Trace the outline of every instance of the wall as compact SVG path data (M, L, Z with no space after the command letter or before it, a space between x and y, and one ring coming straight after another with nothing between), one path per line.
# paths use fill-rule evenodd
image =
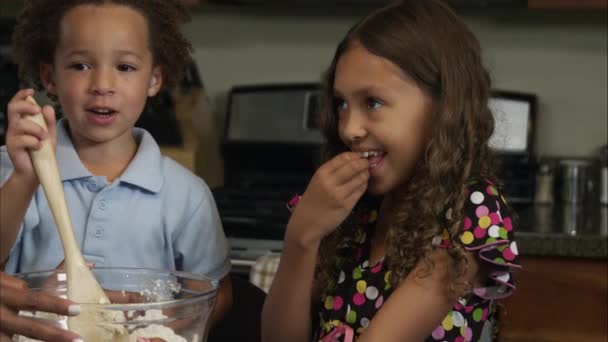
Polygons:
M495 88L537 93L539 100L539 108L537 130L537 150L540 155L561 156L587 156L595 153L598 146L607 142L607 22L605 14L580 12L545 12L521 10L505 10L481 11L465 10L460 12L481 41L487 64L493 75ZM226 91L233 85L280 82L317 81L331 59L336 45L346 31L364 12L351 9L335 9L330 13L321 15L319 10L263 10L259 9L204 6L193 11L193 22L185 28L195 47L195 57L206 85L213 109L222 123Z

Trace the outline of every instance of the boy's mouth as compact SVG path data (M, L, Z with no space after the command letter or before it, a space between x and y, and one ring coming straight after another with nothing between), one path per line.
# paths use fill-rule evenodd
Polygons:
M96 115L103 116L110 116L116 112L115 110L108 108L89 108L88 111Z

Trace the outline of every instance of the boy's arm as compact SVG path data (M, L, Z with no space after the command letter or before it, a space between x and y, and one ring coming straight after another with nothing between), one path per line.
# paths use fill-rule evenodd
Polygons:
M0 189L0 266L6 263L12 247L18 235L20 226L29 205L38 186L37 178L23 178L16 173L12 173Z

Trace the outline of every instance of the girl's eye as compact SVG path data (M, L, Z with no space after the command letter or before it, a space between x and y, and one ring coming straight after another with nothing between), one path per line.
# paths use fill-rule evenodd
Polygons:
M80 71L89 70L90 68L91 67L83 63L74 63L70 65L70 68L76 70Z
M339 98L335 98L334 101L336 110L338 113L341 112L345 109L346 109L348 105L347 104L344 100Z
M134 66L126 64L122 64L118 66L118 70L122 72L125 72L134 71L137 69Z
M371 110L375 110L383 106L383 102L375 98L371 97L365 100L367 108Z

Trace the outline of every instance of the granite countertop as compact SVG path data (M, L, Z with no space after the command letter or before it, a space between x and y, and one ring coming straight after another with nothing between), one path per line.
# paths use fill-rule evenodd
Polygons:
M608 207L598 205L575 205L562 203L550 205L513 205L518 217L518 223L515 235L520 255L528 256L574 257L598 259L608 259Z

